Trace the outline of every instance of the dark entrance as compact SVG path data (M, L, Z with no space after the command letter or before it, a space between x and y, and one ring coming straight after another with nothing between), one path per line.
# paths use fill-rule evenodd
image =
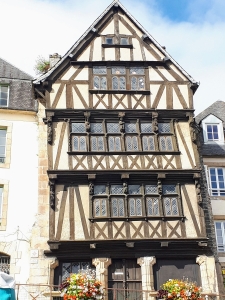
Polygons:
M160 289L161 285L170 279L187 279L192 282L196 282L198 286L201 286L200 268L198 264L196 263L196 259L181 259L171 260L161 259L157 259L156 263L153 268L154 272L154 286L155 290L156 290Z
M109 300L114 299L137 299L142 297L141 288L142 290L141 271L141 267L137 263L137 259L118 259L112 260L112 264L110 265L108 270Z

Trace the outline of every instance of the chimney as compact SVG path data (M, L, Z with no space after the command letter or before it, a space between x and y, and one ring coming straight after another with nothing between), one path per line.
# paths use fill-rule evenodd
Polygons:
M50 68L52 68L61 58L61 56L57 53L53 53L55 54L49 55Z

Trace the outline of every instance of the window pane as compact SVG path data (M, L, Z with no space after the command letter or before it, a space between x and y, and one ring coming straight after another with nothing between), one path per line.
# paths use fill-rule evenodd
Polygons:
M6 143L6 132L8 132L4 129L0 129L0 163L4 163L3 158L5 157Z
M107 216L107 212L106 199L95 199L94 202L94 214L96 217Z
M1 86L0 84L0 106L6 107L7 106L8 94L9 89L8 86Z
M104 185L95 185L94 188L94 193L95 195L106 194L106 186Z
M98 76L94 76L94 89L100 89L100 78Z
M118 82L118 77L113 77L112 80L112 89L117 90L118 90L119 87Z
M171 207L170 198L164 198L164 201L165 213L167 216L171 216Z
M137 129L136 131L136 123L125 123L125 132L128 133L136 133Z
M104 149L104 144L103 137L98 137L98 150L103 151Z
M91 123L91 133L103 133L103 128L102 123Z
M158 129L160 133L170 133L171 131L170 127L170 123L158 123Z
M137 137L135 136L132 138L133 142L133 150L136 151L138 150L138 144Z
M161 137L159 138L160 144L160 150L165 151L166 149L166 142L165 137Z
M73 145L73 147L74 145L73 150L78 151L79 149L79 138L78 137L74 137L73 140L74 141Z
M131 90L137 90L137 78L135 77L131 77Z
M154 193L158 194L158 190L157 185L146 185L145 188L145 193L148 194L153 194L151 193L156 194Z
M107 82L106 77L101 77L101 89L105 89L103 90L107 89Z
M95 215L96 217L100 216L100 212L101 200L100 199L96 199L95 202Z
M93 74L97 74L102 75L103 74L107 74L107 70L105 66L93 66Z
M109 123L105 124L107 125L107 132L110 133L120 133L119 123Z
M3 193L3 187L0 187L0 219L2 216L2 207Z
M142 216L142 203L141 199L136 199L136 215L138 216Z
M120 41L122 45L128 45L128 38L121 38L121 41Z
M121 151L121 142L120 137L115 137L115 151Z
M123 194L123 185L111 185L111 194Z
M155 216L159 215L159 207L158 198L148 198L146 199L147 203L146 201L147 207L147 215L151 216Z
M121 198L115 199L117 198L112 198L112 216L115 217L123 217L125 215L124 206L124 200Z
M160 150L163 151L171 151L173 150L172 139L170 136L165 137L161 136L159 138L160 146Z
M138 90L144 90L145 88L144 78L143 77L139 77L138 80Z
M80 150L82 151L86 151L87 150L86 147L86 138L84 137L80 137Z
M75 133L85 133L86 131L85 124L83 123L72 123L72 132Z
M136 194L140 194L141 192L141 185L128 185L128 193L133 195Z
M135 199L129 199L129 208L130 216L135 216Z
M177 199L176 198L172 198L171 201L172 215L176 216L176 215L180 214L178 212L178 208Z
M120 82L120 88L121 90L125 90L126 88L126 82L125 77L121 77L119 78Z
M122 73L122 75L126 74L126 70L125 67L121 66L116 66L118 67L112 67L112 74L121 75Z
M130 136L127 136L126 139L126 147L128 151L132 151L132 147L133 149L132 144L132 140Z
M163 185L163 194L167 194L176 193L176 185Z
M105 38L105 43L111 45L113 44L113 38Z
M152 136L143 136L142 138L143 150L146 151L154 151L155 149L154 141L154 137Z
M173 149L172 140L170 136L166 137L166 147L168 151L172 151Z
M152 133L152 123L141 123L141 132L144 133Z
M144 72L144 68L142 67L131 67L130 70L130 74L144 75L145 73Z
M114 198L111 200L112 202L111 201L112 205L112 215L113 217L117 217L118 215L118 210L117 199Z
M121 217L125 216L124 204L124 200L122 199L118 199L119 212L119 216Z

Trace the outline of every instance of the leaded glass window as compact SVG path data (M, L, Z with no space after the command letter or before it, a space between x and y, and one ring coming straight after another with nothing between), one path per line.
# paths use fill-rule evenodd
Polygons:
M174 198L166 197L167 198L163 198L164 203L165 215L168 216L178 216L179 214L177 199L178 198Z
M102 123L91 123L91 133L103 133L103 127Z
M99 195L106 194L106 186L104 185L94 185L94 195Z
M145 74L144 69L145 68L136 66L134 67L130 67L130 74L140 75L144 75Z
M108 139L108 145L109 151L121 151L121 141L120 137L114 136L109 136Z
M163 194L171 194L176 193L176 185L163 185Z
M146 185L145 188L145 193L148 194L157 194L158 193L158 189L157 185Z
M136 123L125 123L125 132L128 133L136 133L137 132Z
M75 273L79 273L88 269L92 269L92 266L90 262L85 261L83 262L67 262L62 264L62 281L66 280L70 275L70 274Z
M104 66L93 66L93 74L104 75L102 74L107 74L107 68Z
M160 136L159 138L160 150L163 151L172 151L173 149L172 140L171 136Z
M107 124L107 132L110 133L120 133L119 123L115 123L109 122Z
M129 198L129 215L132 216L142 216L142 200L139 198Z
M138 143L137 136L126 136L126 150L129 151L138 151Z
M159 211L159 199L157 198L153 198L147 197L146 200L147 215L150 216L158 216L160 214Z
M126 81L125 77L121 76L121 77L114 76L112 79L112 89L115 90L125 90L126 88Z
M84 123L72 123L72 132L75 133L84 133L86 132L85 125Z
M106 217L107 215L107 199L101 198L99 199L95 199L94 202L94 213L95 217Z
M152 129L152 123L141 123L141 132L144 133L152 133L153 132Z
M73 151L87 151L86 144L86 137L84 136L74 136L73 139Z
M159 133L170 133L171 131L170 123L158 123L158 127Z
M128 188L128 192L129 194L134 195L141 194L141 185L129 185Z
M117 66L113 67L112 68L112 74L117 75L125 75L126 74L126 70L125 67L121 66L115 67Z
M155 149L154 137L152 136L143 136L142 139L143 151L154 151Z
M111 185L111 194L123 194L123 185Z
M124 217L125 215L124 203L124 199L122 198L114 198L114 196L111 200L112 210L112 217Z
M94 151L104 151L104 143L103 136L91 136L91 150Z

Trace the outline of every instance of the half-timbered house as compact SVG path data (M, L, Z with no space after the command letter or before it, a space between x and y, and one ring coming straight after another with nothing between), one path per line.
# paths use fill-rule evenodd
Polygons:
M39 99L39 120L40 136L39 159L39 208L37 220L34 230L32 244L37 260L31 266L31 281L36 282L39 274L41 282L58 284L71 273L86 267L95 268L98 277L103 281L106 288L122 288L153 291L158 289L162 283L170 278L180 278L187 277L202 286L204 292L213 293L218 291L217 277L215 275L215 263L202 206L204 199L201 194L201 170L193 118L193 95L198 87L197 83L167 52L129 13L118 0L113 2L61 59L49 71L34 82L36 94ZM154 293L149 293L150 297L154 298Z

